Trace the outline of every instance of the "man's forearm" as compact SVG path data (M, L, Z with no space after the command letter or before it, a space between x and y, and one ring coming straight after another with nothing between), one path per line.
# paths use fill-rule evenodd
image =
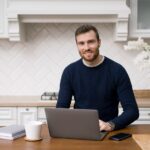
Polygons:
M127 126L137 119L139 117L139 113L138 109L133 107L134 108L130 108L130 109L125 111L119 116L111 120L111 123L112 121L115 125L115 128L113 129L119 129L123 128Z

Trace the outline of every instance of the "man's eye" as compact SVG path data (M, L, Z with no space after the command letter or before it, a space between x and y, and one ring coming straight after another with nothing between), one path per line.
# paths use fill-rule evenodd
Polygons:
M83 44L85 43L82 42L78 43L78 45L85 45Z
M96 41L92 40L87 43L91 44L96 43L94 42Z

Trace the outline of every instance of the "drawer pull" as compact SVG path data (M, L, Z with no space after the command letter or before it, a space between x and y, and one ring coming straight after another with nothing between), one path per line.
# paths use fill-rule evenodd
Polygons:
M27 111L29 111L29 108L24 109Z

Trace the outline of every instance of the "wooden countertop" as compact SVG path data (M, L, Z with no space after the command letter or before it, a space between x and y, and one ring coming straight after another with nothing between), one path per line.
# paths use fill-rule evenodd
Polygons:
M41 97L39 96L0 96L0 106L7 107L28 107L41 106L45 107L46 106L55 106L56 104L56 100L41 100Z
M52 106L50 107L55 107L56 105L57 100L41 100L41 97L39 96L0 96L0 107L32 107L37 106L37 107L39 106L44 107L48 106L46 107ZM73 102L74 103L73 101L71 105L73 106Z
M41 96L0 96L0 106L7 107L14 107L12 106L17 107L17 106L20 107L26 107L41 106L45 107L46 106L53 106L55 107L57 101L55 100L41 100ZM150 90L134 90L134 92L136 99L137 102L139 107L148 108L150 107ZM73 101L71 105L73 106L74 102Z
M54 106L55 107L57 101L55 100L40 100L40 96L8 96L4 97L0 96L0 108L1 106L6 107L28 107L41 106L45 107L46 106L52 106L50 107ZM138 99L137 100L138 106L141 107L147 108L150 107L150 98L140 98ZM71 105L73 106L74 103L73 100Z
M130 133L134 135L141 135L146 134L150 135L150 125L132 125L126 128L121 130L115 131L110 132L104 139L105 140L100 141L80 140L70 139L54 138L50 138L48 131L48 129L46 125L43 125L42 130L42 138L44 138L40 141L34 142L25 141L24 137L17 139L13 141L5 140L0 140L0 146L2 150L42 150L40 149L47 150L84 150L82 149L88 150L92 150L90 149L97 150L141 150L141 148L132 137L122 141L115 141L109 140L109 136L113 135L119 132L123 132ZM148 141L149 141L149 139L145 139Z
M149 141L150 137L150 134L135 134L134 133L133 138L136 142L142 149L143 150L150 150L150 139Z

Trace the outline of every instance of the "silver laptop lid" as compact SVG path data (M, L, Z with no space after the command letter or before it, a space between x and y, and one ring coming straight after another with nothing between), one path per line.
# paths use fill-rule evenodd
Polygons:
M107 133L100 134L99 127L98 114L97 110L81 109L75 109L57 108L45 108L46 115L49 131L51 137L62 138L71 138L80 139L97 140L101 140L106 134Z

